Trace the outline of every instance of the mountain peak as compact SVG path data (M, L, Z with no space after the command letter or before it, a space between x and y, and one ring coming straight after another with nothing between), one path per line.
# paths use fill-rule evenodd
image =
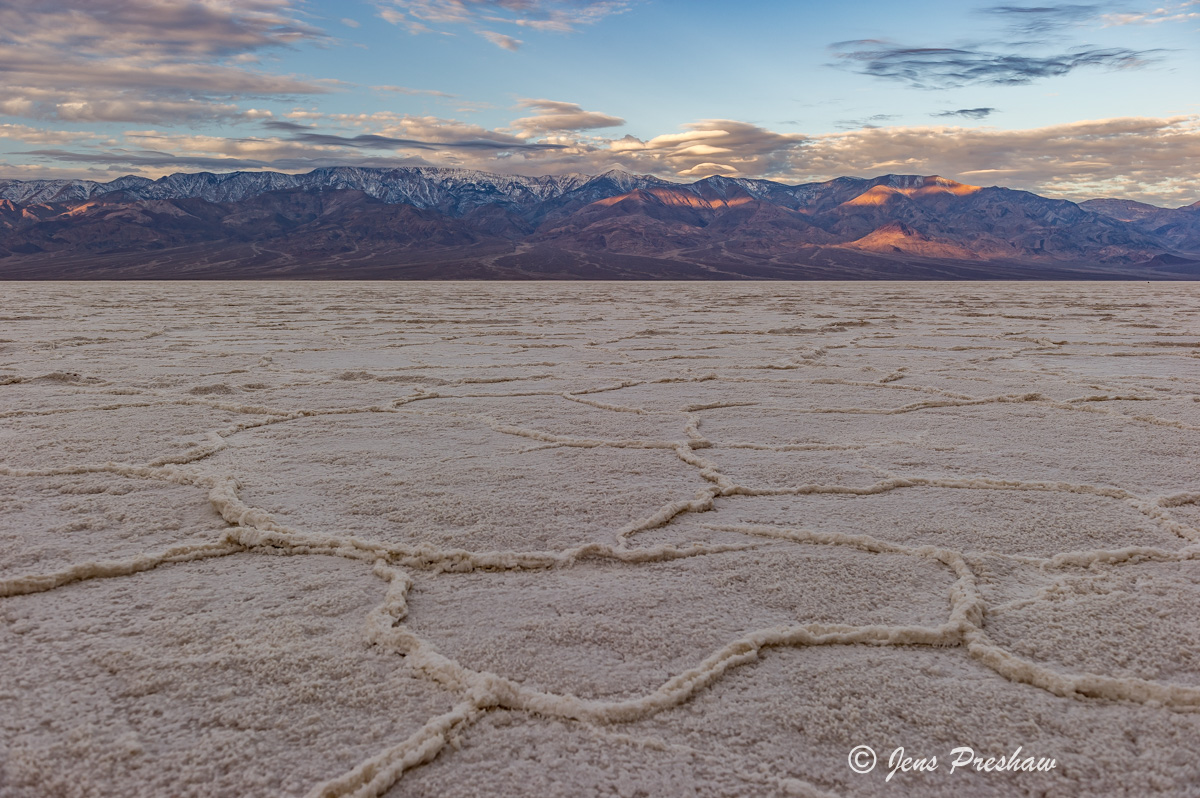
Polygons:
M938 175L920 175L888 174L875 179L875 183L888 185L895 188L902 189L941 188L949 190L964 188L978 189L979 187L966 184Z
M895 189L907 196L926 196L938 194L950 194L956 196L966 196L981 190L980 186L969 185L936 175L921 176L917 175L906 175L888 174L871 181L875 186L887 186Z
M620 169L614 168L593 177L587 182L592 183L603 181L609 181L625 191L630 191L636 188L655 185L672 185L666 181L651 175L638 175Z

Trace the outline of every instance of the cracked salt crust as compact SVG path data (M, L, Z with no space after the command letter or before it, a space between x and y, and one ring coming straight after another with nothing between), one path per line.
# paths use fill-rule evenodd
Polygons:
M535 285L521 284L29 284L4 289L28 314L10 323L0 362L0 791L6 795L639 795L871 795L885 774L854 775L844 757L857 744L945 754L958 744L1005 756L1018 745L1060 761L1052 774L924 774L886 785L898 794L1190 794L1200 782L1196 602L1197 595L1200 296L1190 286L977 284Z
M80 560L79 552L89 552L92 557L126 558L150 549L158 549L182 542L204 543L219 535L223 522L208 500L207 492L193 487L146 480L133 480L105 472L40 479L0 476L0 514L5 519L0 528L0 577L67 567Z

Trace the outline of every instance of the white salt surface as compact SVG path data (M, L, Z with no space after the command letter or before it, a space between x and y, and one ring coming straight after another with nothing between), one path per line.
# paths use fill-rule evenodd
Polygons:
M1200 795L1200 288L1175 284L4 284L0 294L0 796L278 796ZM1056 759L1049 773L948 772L953 747ZM938 771L888 774L887 757L897 748L941 762ZM846 757L859 744L879 752L874 771L855 774Z

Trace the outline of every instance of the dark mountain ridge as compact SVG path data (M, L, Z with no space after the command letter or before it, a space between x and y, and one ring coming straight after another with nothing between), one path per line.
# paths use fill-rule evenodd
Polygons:
M906 279L989 278L1194 279L1200 276L1200 203L1170 210L1124 200L1100 199L1076 203L1005 188L970 186L936 176L889 175L790 185L764 180L713 176L687 185L613 170L601 175L528 177L439 168L374 169L334 167L299 175L263 172L173 174L156 180L130 176L111 181L0 181L0 278L433 278Z

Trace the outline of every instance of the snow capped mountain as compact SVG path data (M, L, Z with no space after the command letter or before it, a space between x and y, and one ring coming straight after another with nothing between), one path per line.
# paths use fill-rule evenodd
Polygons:
M5 199L23 205L57 202L81 201L90 199L94 194L107 192L104 184L81 180L54 180L4 181L0 180L0 199Z
M460 215L484 204L498 204L520 209L579 190L597 198L652 187L673 187L680 185L651 176L612 170L596 176L580 174L528 177L452 168L421 167L386 169L351 167L324 167L300 176L273 172L177 173L154 180L129 175L107 183L79 180L0 181L0 197L22 205L88 200L121 191L128 199L145 200L203 199L210 202L239 202L275 190L353 190L390 204L407 204L419 208L433 208Z
M1074 203L998 187L980 188L933 175L884 175L872 178L842 177L818 183L789 185L769 180L714 176L684 184L613 169L600 175L519 176L449 168L419 167L388 169L329 167L298 175L271 172L179 173L153 180L129 175L107 183L77 180L0 181L0 276L39 277L47 267L59 276L96 277L109 267L122 276L272 276L358 276L485 277L574 276L843 278L963 274L976 277L1144 277L1200 277L1200 213L1195 207L1163 209L1115 200Z
M89 200L117 192L132 200L169 200L199 198L211 202L240 202L269 192L285 190L352 190L389 204L404 204L461 217L485 205L497 205L520 213L543 203L557 199L556 207L574 206L643 189L683 190L707 198L727 198L741 192L753 198L799 211L823 197L838 205L878 185L910 196L915 192L969 193L978 189L937 176L887 175L871 179L843 177L820 183L789 185L768 180L714 176L689 184L675 183L652 176L613 170L594 176L580 174L528 177L452 168L420 167L385 169L327 166L299 176L275 172L177 173L153 180L129 175L104 184L87 181L0 181L0 197L22 205Z
M436 208L461 214L481 205L496 203L514 206L525 206L556 197L597 179L580 174L534 177L495 174L465 169L421 167L394 169L376 169L352 167L327 167L300 175L273 172L177 173L154 180L131 176L121 177L109 183L75 180L0 181L0 197L23 205L88 200L118 191L135 200L168 200L198 198L211 202L240 202L271 191L290 190L355 190L390 204L407 204L420 208Z

